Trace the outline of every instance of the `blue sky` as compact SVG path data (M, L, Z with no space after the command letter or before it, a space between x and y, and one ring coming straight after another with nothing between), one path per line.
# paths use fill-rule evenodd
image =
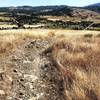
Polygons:
M76 6L83 6L95 3L99 3L100 1L100 0L0 0L0 7L9 6L20 6L25 5L36 6L49 5L63 5Z

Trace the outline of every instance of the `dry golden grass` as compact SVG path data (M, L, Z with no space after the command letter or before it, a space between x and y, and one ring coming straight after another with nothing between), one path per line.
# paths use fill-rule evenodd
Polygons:
M6 53L4 52L9 51L14 48L15 48L17 44L26 39L46 39L52 41L56 40L60 40L62 39L63 41L66 40L70 41L74 40L78 37L79 38L81 36L88 38L92 38L97 36L99 39L99 36L100 32L98 31L83 31L67 30L58 30L54 29L56 30L49 29L51 30L47 29L17 29L19 30L13 29L15 30L1 30L0 33L0 55L4 55L1 53ZM78 49L83 49L84 52L86 50L84 49L88 49L84 47L86 46L83 45L84 48L79 47ZM93 34L92 37L88 37L92 34ZM66 39L63 40L63 38L64 38ZM73 44L68 44L71 45Z
M0 15L0 20L5 21L9 21L11 19L8 17L1 17ZM2 15L4 13L0 13Z
M70 58L74 56L73 55L77 57L78 56L84 55L81 53L83 52L84 54L89 47L90 49L92 45L94 49L97 49L96 45L94 44L96 43L91 43L95 41L93 38L95 38L93 37L99 38L99 36L100 32L98 31L83 31L67 30L57 30L41 29L17 29L19 30L13 29L15 30L1 30L0 33L0 55L2 55L2 53L6 53L5 52L10 50L16 47L17 44L26 39L44 39L49 40L53 42L55 42L55 40L56 40L60 41L58 45L59 48L67 48L65 49L70 51L68 52L73 52L72 54L67 54ZM79 37L84 37L88 39L80 39L78 42L76 38L81 38ZM68 42L70 39L70 42L65 43L66 39ZM81 52L78 54L74 53L76 52ZM75 50L74 48L76 46ZM92 38L90 39L87 38ZM62 52L64 53L63 50ZM72 50L74 49L74 51ZM78 43L79 42L81 43Z
M82 38L74 39L70 39L66 40L66 39L57 40L52 47L52 54L54 61L57 65L60 72L61 72L61 76L59 76L63 78L64 91L65 91L66 98L68 98L68 100L99 100L100 98L100 71L100 42L99 38L88 38L80 37Z
M15 48L16 48L17 45L21 43L26 41L26 39L39 39L37 38L41 39L44 39L48 36L43 33L45 32L41 32L37 33L39 32L36 33L36 31L30 30L24 30L20 29L18 30L1 30L0 33L0 56L4 56L4 53L8 52Z
M25 43L26 39L38 39L36 38L43 39L52 40L51 43L52 44L46 53L48 52L48 51L52 53L52 57L54 62L57 66L61 74L62 75L58 77L62 77L64 90L65 95L68 100L99 100L100 98L100 39L98 35L100 32L92 31L83 31L65 30L47 30L38 29L34 30L14 30L4 31L0 31L0 55L2 56L4 53L9 51L14 48L20 43L24 41ZM85 34L90 34L90 33L94 35L91 37L84 35Z
M1 26L0 24L0 28L9 28L18 27L16 25L12 25L2 24Z

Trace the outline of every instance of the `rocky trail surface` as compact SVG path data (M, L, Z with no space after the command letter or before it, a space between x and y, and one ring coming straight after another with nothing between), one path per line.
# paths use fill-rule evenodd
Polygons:
M50 45L48 41L44 40L40 40L38 39L36 40L28 40L23 43L20 45L18 45L16 49L12 51L9 55L4 58L0 58L0 100L65 100L63 90L63 86L62 79L58 76L60 76L60 74L57 68L56 64L54 64L51 58L51 54L50 53L46 54L43 53L49 46Z

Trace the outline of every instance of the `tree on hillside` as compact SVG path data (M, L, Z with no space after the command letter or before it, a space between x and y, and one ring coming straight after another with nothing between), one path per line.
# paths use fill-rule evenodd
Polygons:
M15 12L12 12L11 15L11 19L13 23L17 25L18 28L26 28L24 27L24 23L23 19L20 18L22 17Z

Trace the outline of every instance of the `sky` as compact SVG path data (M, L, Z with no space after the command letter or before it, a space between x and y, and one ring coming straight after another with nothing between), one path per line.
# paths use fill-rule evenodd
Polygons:
M53 5L62 5L75 6L85 6L90 4L99 3L100 1L100 0L0 0L0 7L16 6L21 6L25 5L34 6L40 6Z

